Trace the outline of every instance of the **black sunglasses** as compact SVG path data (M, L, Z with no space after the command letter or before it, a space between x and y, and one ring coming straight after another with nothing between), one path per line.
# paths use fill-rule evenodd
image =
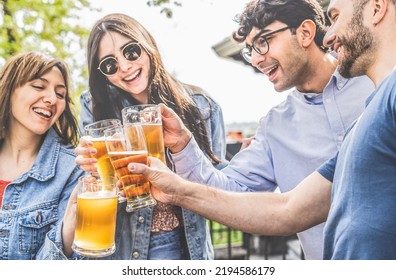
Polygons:
M107 56L101 60L97 69L104 75L107 76L113 75L117 72L119 67L118 64L117 58L114 56ZM142 53L142 49L138 42L131 42L124 46L122 50L122 53L125 59L129 61L136 61L140 58Z

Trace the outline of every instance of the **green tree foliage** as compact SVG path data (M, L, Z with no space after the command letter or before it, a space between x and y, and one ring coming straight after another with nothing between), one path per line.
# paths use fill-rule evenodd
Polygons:
M77 99L80 93L87 88L88 72L87 74L86 45L88 38L89 28L83 25L84 21L80 16L88 14L81 11L100 11L100 9L90 6L95 4L95 0L0 0L0 67L2 67L7 59L11 56L24 51L41 51L62 59L67 63L71 71L73 88L73 98L78 109L79 103ZM147 5L151 7L161 7L160 12L171 18L173 14L172 8L181 6L181 2L168 0L146 0Z
M147 5L150 6L154 6L161 7L161 9L160 13L166 14L164 15L169 18L170 18L174 15L173 14L172 6L182 6L181 2L177 1L163 0L149 0L151 1L147 1Z
M87 9L91 11L94 10L90 5L90 1L86 0L0 0L0 67L11 56L23 51L41 51L62 59L66 61L72 73L73 89L75 94L79 93L83 88L87 86L87 70L85 57L85 47L89 30L85 27L78 24L82 22L79 18L80 11Z

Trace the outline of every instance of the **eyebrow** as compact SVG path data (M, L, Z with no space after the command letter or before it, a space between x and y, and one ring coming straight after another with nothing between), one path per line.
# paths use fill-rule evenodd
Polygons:
M120 47L120 51L121 50L127 45L131 43L136 42L132 40L130 41L129 41Z
M265 33L269 33L275 30L265 29L264 29L262 30L257 34L255 36L252 41L254 41L258 38L262 36L265 36Z
M129 44L134 42L137 43L137 41L130 40L132 41L129 41L120 47L119 50L122 51L125 46ZM107 55L101 58L99 58L99 63L106 58L111 57L115 57L114 54L110 54L108 55Z

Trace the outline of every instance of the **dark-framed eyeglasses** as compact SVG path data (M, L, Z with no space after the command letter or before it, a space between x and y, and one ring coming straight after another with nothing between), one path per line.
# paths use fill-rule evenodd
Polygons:
M103 75L108 76L114 75L118 71L119 67L118 61L116 57L114 56L107 56L101 60L97 69L103 74ZM141 56L142 52L142 48L139 43L135 42L131 42L124 46L121 52L125 59L129 61L137 61Z
M252 46L247 45L241 50L241 54L244 59L249 63L253 62L252 61L252 50L256 51L259 54L264 55L268 53L269 52L269 48L268 37L269 37L275 34L286 30L291 28L288 26L281 28L271 32L267 33L264 35L262 34L266 31L263 31L258 34L253 41Z

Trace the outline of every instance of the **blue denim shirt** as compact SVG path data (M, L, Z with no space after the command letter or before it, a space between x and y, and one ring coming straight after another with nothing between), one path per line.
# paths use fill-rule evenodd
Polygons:
M153 209L149 208L141 209L132 213L125 212L125 203L119 205L117 218L116 241L116 252L108 258L111 259L131 259L142 260L147 259L149 246ZM206 98L201 94L193 92L192 97L199 108L201 113L206 121L206 127L210 144L214 152L222 161L216 168L223 168L227 163L225 156L226 146L224 125L222 112L220 107L208 94ZM214 255L213 249L209 232L205 218L185 209L182 209L185 234L189 253L192 260L213 259ZM92 107L92 98L90 92L86 91L82 93L80 100L81 102L80 129L85 125L93 122ZM131 105L125 100L123 105L126 107Z
M50 259L57 258L64 254L57 248L62 248L61 229L62 220L69 197L77 182L78 177L83 173L74 161L75 157L73 147L61 144L60 139L54 130L50 129L46 136L35 161L31 169L10 183L5 191L0 212L0 259L12 259L16 260L33 259Z

